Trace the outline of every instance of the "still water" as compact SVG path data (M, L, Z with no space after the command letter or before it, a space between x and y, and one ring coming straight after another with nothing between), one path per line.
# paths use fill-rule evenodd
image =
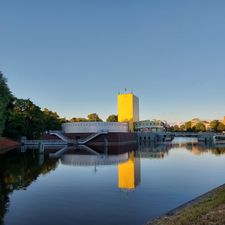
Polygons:
M134 148L134 146L123 146L117 149L91 148L85 147L78 149L63 149L59 152L47 148L44 155L39 155L38 150L24 149L8 153L0 157L0 224L11 225L18 225L63 224L67 225L100 224L114 225L122 224L137 225L144 224L150 219L160 215L220 185L225 183L225 147L199 146L194 139L182 138L176 138L172 143L154 146L144 145Z

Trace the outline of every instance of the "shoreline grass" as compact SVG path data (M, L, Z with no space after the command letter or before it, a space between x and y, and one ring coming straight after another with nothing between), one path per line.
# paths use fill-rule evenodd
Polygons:
M225 184L221 186L183 205L173 210L166 214L147 223L147 225L221 225L225 224Z

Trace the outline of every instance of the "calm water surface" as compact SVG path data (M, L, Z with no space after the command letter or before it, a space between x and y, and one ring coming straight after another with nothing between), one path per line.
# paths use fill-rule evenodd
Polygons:
M46 150L45 155L39 155L38 150L24 149L9 153L0 157L0 224L10 225L71 224L102 224L113 225L124 224L135 225L144 224L150 219L160 215L220 185L225 183L225 147L210 147L197 145L194 139L182 138L176 138L173 143L155 146L144 145L136 148L132 146L126 146L119 149L95 149L83 148L78 150L72 149L63 149L61 154L52 154L58 150Z

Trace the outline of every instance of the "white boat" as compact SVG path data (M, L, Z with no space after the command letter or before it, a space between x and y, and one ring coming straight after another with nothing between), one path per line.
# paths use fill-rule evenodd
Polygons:
M214 144L225 144L225 134L218 134L213 136L213 140Z

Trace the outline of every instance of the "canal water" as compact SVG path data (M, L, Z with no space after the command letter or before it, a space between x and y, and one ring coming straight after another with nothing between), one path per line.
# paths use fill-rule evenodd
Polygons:
M101 149L97 148L65 149L58 153L58 149L46 149L44 154L39 154L38 150L26 149L19 149L0 156L0 224L11 225L23 225L58 224L73 225L100 224L115 225L122 224L137 225L144 224L150 219L158 216L216 187L225 183L225 147L198 145L195 139L185 138L176 138L171 144L155 145L143 144L135 148L131 146L123 146L118 149Z

